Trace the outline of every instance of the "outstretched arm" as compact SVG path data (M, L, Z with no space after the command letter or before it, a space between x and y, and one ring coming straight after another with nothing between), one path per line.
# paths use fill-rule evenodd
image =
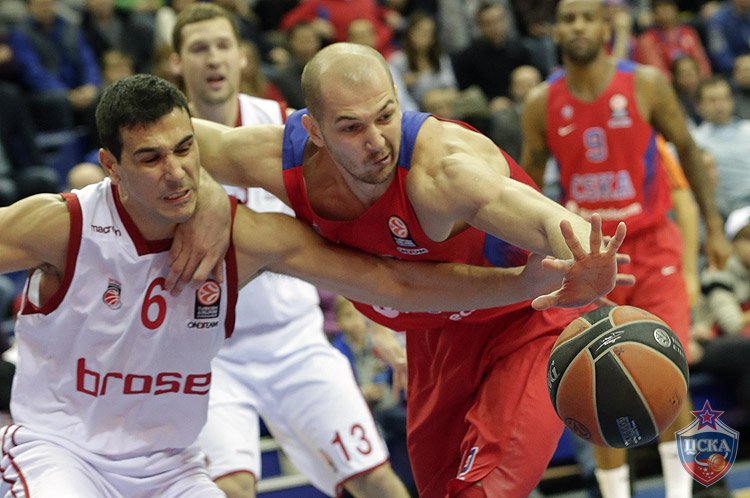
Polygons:
M409 195L421 225L433 240L443 240L467 223L510 243L533 252L563 259L570 258L570 252L560 231L560 221L569 220L577 237L587 247L590 224L533 188L509 177L510 166L495 144L484 136L451 123L444 123L428 120L420 132L415 157L419 151L419 162L410 169L407 187Z
M542 306L578 306L592 301L611 291L617 281L616 251L624 236L624 226L613 239L607 251L586 254L572 232L563 237L575 259L572 263L549 260L542 263L541 257L535 257L526 267L518 268L477 267L451 263L409 262L379 257L327 242L298 220L282 214L253 212L240 206L235 219L234 236L240 281L244 283L260 271L268 270L297 277L357 301L395 308L404 311L435 311L486 308L528 300L568 285L551 298L543 301ZM601 241L600 226L592 225L591 240Z
M45 264L50 265L60 270L64 269L70 228L70 214L64 200L59 195L43 194L26 198L8 207L0 208L0 273L4 273L32 268Z

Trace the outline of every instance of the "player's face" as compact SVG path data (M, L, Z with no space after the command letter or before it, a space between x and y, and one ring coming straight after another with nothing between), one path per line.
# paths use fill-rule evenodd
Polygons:
M183 77L191 101L206 104L219 104L236 98L239 91L241 72L246 64L246 60L229 21L224 18L215 18L190 24L183 27L183 45L180 52L177 70Z
M709 85L703 88L701 94L698 105L701 116L708 122L716 124L725 124L730 122L733 116L734 106L731 90L727 82L719 82L718 83Z
M323 102L321 115L317 121L327 150L338 166L356 181L370 185L386 184L392 179L398 158L401 135L401 113L394 87L385 71L373 71L372 77L357 84L330 84L323 93Z
M586 64L592 62L602 52L605 41L609 35L609 29L604 19L604 12L601 3L597 0L565 0L558 6L557 19L554 31L555 40L559 45L567 62L575 64Z
M108 171L114 184L118 185L122 203L146 237L150 238L170 236L175 225L189 219L195 210L199 178L199 154L188 112L180 108L176 108L156 122L146 125L121 130L123 148L119 162L107 151L100 151L100 160Z

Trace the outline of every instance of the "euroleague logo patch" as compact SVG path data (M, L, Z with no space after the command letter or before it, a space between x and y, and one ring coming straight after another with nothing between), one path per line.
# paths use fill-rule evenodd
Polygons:
M122 305L121 298L121 292L122 284L118 281L109 277L107 287L102 297L103 302L111 309L116 310L120 309Z
M215 280L208 280L199 287L195 293L195 304L194 319L210 319L217 318L220 312L221 296L221 287Z
M739 433L721 421L720 416L725 412L712 409L707 399L701 410L691 412L696 418L686 427L676 433L679 456L684 469L697 481L704 486L708 487L724 477L730 470L737 456Z
M388 220L388 228L392 238L396 246L397 251L403 254L410 255L417 255L426 254L428 250L418 246L411 236L407 225L403 219L395 215L391 215Z

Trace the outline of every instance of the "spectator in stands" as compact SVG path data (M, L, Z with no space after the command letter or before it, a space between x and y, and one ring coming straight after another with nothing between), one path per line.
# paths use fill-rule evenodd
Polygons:
M733 253L728 261L725 269L721 270L711 268L705 269L701 276L702 286L706 300L707 308L711 321L715 323L720 334L730 336L750 336L750 205L745 205L731 212L727 218L725 229L727 237L733 243Z
M539 69L543 77L549 75L559 64L557 48L553 36L553 25L549 18L541 12L536 15L529 13L528 25L526 27L526 33L522 38L523 45L527 46L532 55L532 61L534 66Z
M732 84L735 103L735 114L742 119L750 119L750 54L742 54L735 58L734 66L732 76Z
M699 83L697 94L699 109L704 121L693 132L694 139L700 147L709 152L714 158L717 169L718 183L716 199L724 216L741 206L750 205L750 121L737 118L734 114L734 101L730 85L723 76L715 76Z
M301 77L304 66L318 51L322 45L322 40L318 32L311 23L303 21L290 28L287 34L287 45L290 55L290 61L272 76L272 80L280 89L290 107L297 109L305 107L301 84Z
M436 23L432 17L425 12L419 11L412 14L409 18L405 32L401 50L394 52L388 60L392 73L398 73L406 87L405 89L415 101L420 102L427 91L437 88L457 89L458 85L450 57L442 51L441 43L437 35Z
M636 39L633 33L633 20L627 0L604 0L605 8L605 18L610 27L610 38L605 46L607 53L619 59L635 60L635 55Z
M533 63L532 55L528 48L509 37L509 21L506 9L498 3L483 1L478 9L475 20L480 34L464 51L453 57L453 67L461 90L477 84L490 103L490 110L507 109L511 104L509 96L510 74L516 67Z
M101 60L102 73L105 86L109 85L128 76L135 74L134 64L132 59L128 54L112 49L104 53Z
M43 130L54 130L69 129L76 125L87 125L90 133L94 128L94 111L101 83L101 74L95 54L86 41L82 29L55 14L55 0L27 0L29 14L25 20L10 33L9 41L18 63L21 81L27 91L34 119L38 127Z
M6 41L6 33L0 33L0 108L2 112L0 116L0 206L8 205L24 196L34 193L57 191L57 177L55 172L44 166L44 158L35 141L36 131L22 91L17 83L18 69L13 51Z
M144 21L142 16L136 16L129 12L115 9L115 0L86 0L86 8L83 15L82 28L88 43L93 50L98 60L101 60L106 52L113 49L129 55L133 61L136 72L150 72L152 66L154 31L153 22L148 23Z
M282 19L280 26L282 30L288 30L300 22L305 21L309 22L322 38L327 42L338 41L346 41L348 36L348 29L351 22L357 19L367 19L374 25L376 36L375 48L383 54L386 54L393 50L390 46L392 42L393 32L391 26L386 22L387 10L379 6L377 0L308 0L301 3L289 11Z
M715 14L709 19L707 27L708 45L707 47L714 71L730 76L735 58L739 55L750 51L750 0L726 0Z
M198 0L167 0L165 4L157 10L155 14L154 43L156 47L163 45L167 45L171 46L172 42L172 33L177 15L186 7L196 2Z
M447 53L453 56L465 50L479 34L475 19L482 0L465 0L460 2L453 0L436 0L436 17L437 23L440 27L440 33L441 41ZM510 40L518 37L513 10L508 0L496 0L505 10L507 21L507 35Z
M102 180L107 176L103 168L97 164L88 162L83 162L72 167L68 173L66 183L67 190L80 189L88 185L96 183Z
M246 60L245 66L242 68L240 90L243 93L253 96L274 100L285 106L287 105L281 90L273 83L268 79L262 69L262 61L258 50L255 44L248 40L244 40L239 44Z
M510 94L512 105L508 108L492 112L490 128L490 138L501 148L516 160L520 160L522 145L521 114L525 97L531 89L542 81L542 75L536 67L529 65L524 65L516 68L511 72Z
M697 94L698 85L700 81L699 67L697 61L691 56L687 55L683 55L676 58L671 67L672 76L671 80L683 110L688 120L689 127L693 128L702 122L702 117L698 111Z
M662 70L665 76L671 80L672 76L671 69L673 63L680 55L691 55L698 64L701 78L708 78L711 74L711 66L700 39L695 29L686 24L679 23L678 15L679 13L676 0L655 0L651 3L653 7L654 25L639 36L637 40L635 59L639 63L651 65Z

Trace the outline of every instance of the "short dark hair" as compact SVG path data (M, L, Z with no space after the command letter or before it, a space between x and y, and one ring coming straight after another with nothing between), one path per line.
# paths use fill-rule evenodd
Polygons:
M96 123L101 145L112 153L119 162L123 147L121 130L155 122L176 108L184 109L190 115L188 104L184 94L173 85L162 78L149 74L139 74L121 79L105 89L96 108Z
M172 33L172 42L173 50L179 54L181 50L183 42L183 37L182 32L185 26L192 24L217 18L224 18L228 20L231 26L236 39L239 41L241 39L237 22L236 17L233 13L218 5L211 3L201 3L192 4L188 6L178 14Z

